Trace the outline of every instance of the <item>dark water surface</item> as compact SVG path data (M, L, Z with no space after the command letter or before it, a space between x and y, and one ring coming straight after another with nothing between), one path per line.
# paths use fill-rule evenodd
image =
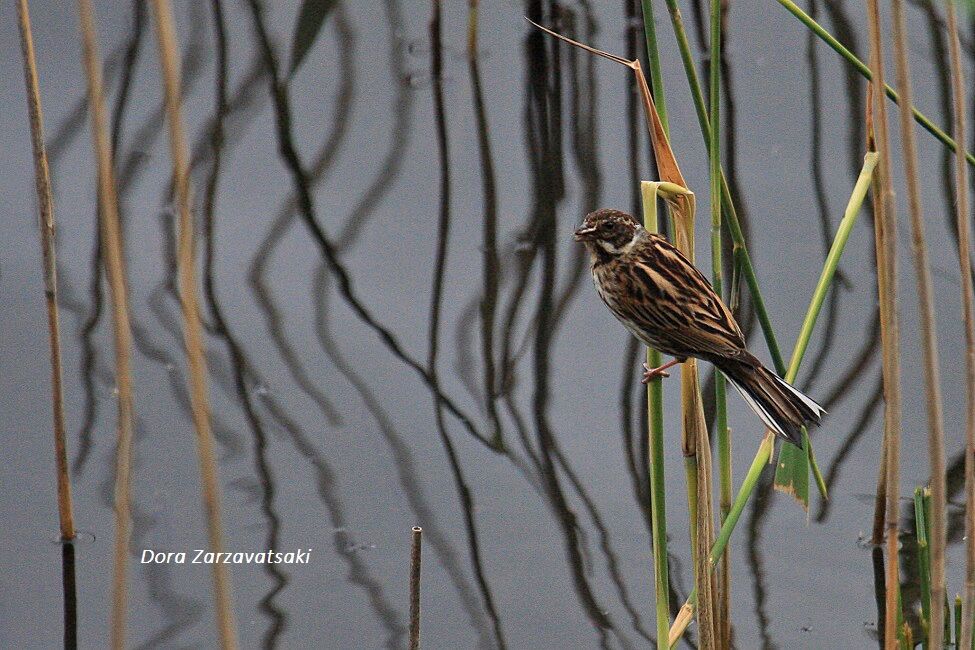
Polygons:
M315 222L326 233L351 284L344 292L293 200L294 180L279 155L274 113L249 3L224 3L226 70L211 3L176 2L201 238L214 428L219 444L227 550L312 549L308 565L232 567L241 647L397 648L406 645L410 526L424 526L423 635L429 648L646 648L655 625L637 349L596 298L571 231L587 211L604 205L633 209L636 181L651 174L643 128L626 70L531 34L517 1L482 2L478 58L466 57L466 2L445 2L442 52L431 46L428 2L341 2L289 87L294 140L309 174ZM139 565L142 550L190 551L206 544L172 257L174 221L168 199L169 170L152 17L138 2L99 2L96 6L112 115L131 288L137 423L128 640L136 647L214 647L210 571L200 565ZM855 229L798 382L831 412L813 439L833 496L828 504L814 498L808 518L789 498L767 492L749 507L732 539L734 632L737 648L869 647L877 644L873 557L861 540L869 533L882 422L871 221L866 211ZM775 2L732 2L726 44L725 155L768 306L784 349L790 350L860 164L864 83ZM13 3L0 5L3 126L0 259L0 407L4 453L0 473L0 648L50 648L62 644L64 603L50 432L48 358L29 143ZM115 423L113 363L107 293L96 277L95 196L76 15L70 3L34 2L32 6L57 211L67 406L77 525L95 539L75 546L77 639L85 649L106 645L110 599ZM964 402L957 260L945 150L925 133L920 138L927 222L937 294L952 498L960 499ZM927 466L914 289L906 220L899 234L905 400L902 494L926 480ZM657 4L674 147L700 203L699 261L708 268L706 158L663 3ZM937 123L947 124L946 40L939 3L914 2L909 17L917 102ZM665 387L673 600L682 603L691 583L675 380ZM641 35L621 3L571 2L557 6L563 32L623 54ZM854 51L866 52L860 3L815 0L804 4ZM758 422L736 395L728 396L737 486L761 440ZM269 3L264 18L285 66L299 3ZM949 591L961 589L960 509L952 508ZM740 317L758 356L769 359L746 300ZM685 19L696 50L702 14L686 2ZM211 134L218 121L225 135L216 167ZM494 453L483 440L500 434L509 453ZM448 410L448 399L474 423L470 430ZM391 332L403 353L393 352L379 332ZM218 178L212 207L205 189ZM428 370L426 382L406 361Z

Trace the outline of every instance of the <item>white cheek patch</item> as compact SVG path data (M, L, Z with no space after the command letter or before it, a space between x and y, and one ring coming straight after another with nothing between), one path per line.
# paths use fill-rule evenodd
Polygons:
M620 254L621 250L617 248L611 243L607 241L603 240L598 240L597 242L606 252L611 254L616 255Z
M637 243L640 238L641 233L637 229L632 238L620 251L623 254L627 254Z

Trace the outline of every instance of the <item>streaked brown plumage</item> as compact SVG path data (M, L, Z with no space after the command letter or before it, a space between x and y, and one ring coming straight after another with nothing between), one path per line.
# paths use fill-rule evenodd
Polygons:
M731 381L767 426L792 444L801 445L801 426L808 423L818 424L825 412L820 406L766 368L747 350L743 335L731 312L698 269L675 247L663 238L647 231L630 215L617 210L601 209L589 214L575 234L576 241L584 242L591 255L591 269L595 286L602 300L631 333L645 344L680 361L692 356L712 363ZM660 375L651 370L647 377Z

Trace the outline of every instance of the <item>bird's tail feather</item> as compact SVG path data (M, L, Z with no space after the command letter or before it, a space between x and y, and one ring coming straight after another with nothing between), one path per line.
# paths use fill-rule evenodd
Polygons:
M801 427L808 423L818 425L825 411L821 406L772 372L760 365L752 365L741 362L725 362L719 364L719 368L740 393L748 404L771 430L784 439L797 446L802 447Z

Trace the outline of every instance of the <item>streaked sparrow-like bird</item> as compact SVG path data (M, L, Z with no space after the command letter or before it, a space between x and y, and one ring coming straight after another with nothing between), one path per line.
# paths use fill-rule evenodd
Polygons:
M580 228L575 231L575 240L585 244L590 253L592 275L598 295L622 324L644 344L675 358L656 369L645 368L644 384L656 377L667 376L665 370L692 357L710 362L723 373L767 426L786 441L802 447L801 427L808 423L819 424L825 411L814 401L769 370L747 350L742 333L731 312L712 288L705 276L674 246L665 239L648 231L630 215L614 209L601 209L589 214Z

